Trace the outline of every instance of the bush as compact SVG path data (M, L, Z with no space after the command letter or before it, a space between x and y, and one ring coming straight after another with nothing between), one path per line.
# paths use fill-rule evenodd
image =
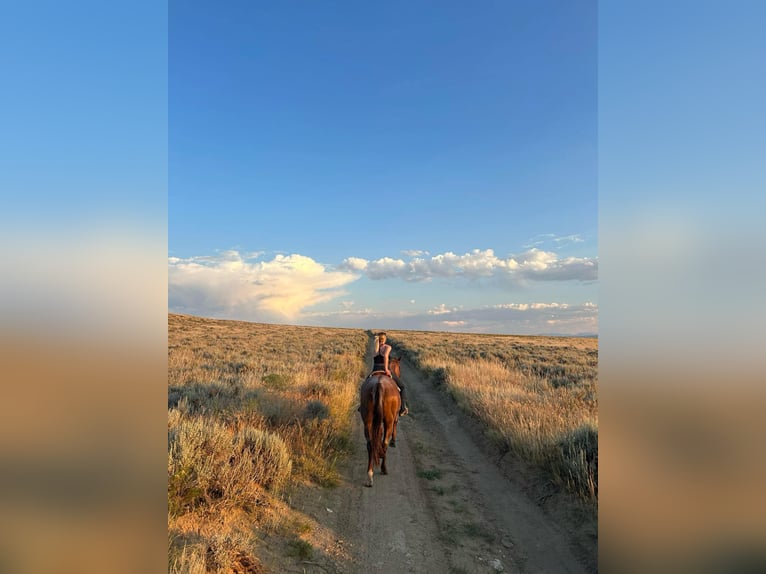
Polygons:
M319 380L313 380L306 384L306 395L313 395L322 397L331 395L333 391L334 386L330 382Z
M308 542L301 539L298 539L288 542L289 554L302 560L306 560L311 558L313 554L313 546Z
M245 428L236 434L221 424L201 419L186 420L173 416L169 436L168 475L168 501L171 514L176 515L222 498L241 506L247 505L260 496L260 489L279 490L291 474L292 462L287 447L279 436L253 428Z
M285 443L280 436L256 428L245 428L235 437L234 446L236 453L242 456L244 476L245 480L254 480L269 490L277 490L283 486L290 475L292 468L292 463L289 451Z
M578 493L585 499L596 499L598 492L598 430L589 424L584 424L566 435L559 441L558 446L560 457L555 457L558 462L559 477L569 488Z
M438 367L433 369L431 373L431 379L434 385L441 385L446 384L450 382L450 373L448 369L444 367Z
M290 378L286 375L275 373L270 373L272 374L265 375L262 380L265 385L270 388L277 390L284 390L290 387L291 383Z
M329 409L325 403L319 400L309 401L304 412L304 417L308 419L313 419L324 420L330 416Z

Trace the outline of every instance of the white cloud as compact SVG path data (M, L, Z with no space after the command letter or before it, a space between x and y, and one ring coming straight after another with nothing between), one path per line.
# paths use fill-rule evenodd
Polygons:
M505 334L540 335L546 334L559 335L594 335L598 333L598 306L593 303L571 304L555 302L535 302L531 303L504 303L474 308L448 307L445 303L424 312L395 311L366 309L350 313L346 311L308 314L310 320L322 325L347 327L447 331Z
M439 315L449 313L458 310L458 307L449 308L443 303L436 307L428 310L426 314L433 315Z
M404 250L400 253L408 257L417 257L430 254L429 251L425 250Z
M405 263L401 260L397 260L387 257L374 261L368 262L365 267L364 270L370 278L376 279L393 278L399 276L405 267Z
M297 254L287 255L276 255L271 261L249 262L253 255L243 256L236 251L225 251L215 256L192 257L185 259L174 257L168 258L169 307L171 311L210 316L269 321L291 320L299 316L304 309L343 295L342 287L358 278L354 272L332 270L308 257Z
M573 234L566 236L560 237L556 237L552 240L559 245L571 243L580 243L585 242L581 235L577 234Z
M468 253L460 255L450 252L435 255L429 258L415 257L408 261L386 257L381 259L371 261L354 257L345 259L338 268L363 272L371 279L376 280L397 278L413 282L428 281L434 278L446 278L459 277L472 280L495 277L507 282L515 283L528 280L547 281L558 281L573 280L588 281L597 279L598 258L584 258L568 257L561 260L556 253L532 248L527 251L504 258L498 258L492 249L481 250L475 249Z
M557 235L550 233L546 234L540 234L535 236L530 239L524 244L524 248L531 248L540 246L554 239Z
M368 264L367 260L355 257L350 257L345 259L343 263L343 267L348 270L353 271L363 271L367 268Z
M524 247L527 248L539 247L548 244L555 244L556 247L562 247L569 244L576 243L581 243L586 240L579 234L572 234L565 236L561 236L551 233L537 235L528 240Z

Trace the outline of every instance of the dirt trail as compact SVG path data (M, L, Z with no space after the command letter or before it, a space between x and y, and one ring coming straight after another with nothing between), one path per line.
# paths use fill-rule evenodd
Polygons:
M567 536L512 482L505 478L497 466L476 446L469 433L459 423L461 416L445 396L417 374L414 368L402 361L402 379L406 386L411 414L400 419L396 448L388 448L389 475L382 475L376 470L374 486L366 489L366 454L361 420L356 417L353 438L359 446L341 470L344 478L341 486L333 489L314 489L293 500L297 508L313 518L335 538L336 551L301 565L305 572L399 572L432 573L462 572L583 573L587 571L569 549Z

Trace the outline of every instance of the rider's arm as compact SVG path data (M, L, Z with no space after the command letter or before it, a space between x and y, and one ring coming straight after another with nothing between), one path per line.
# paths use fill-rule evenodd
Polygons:
M390 346L386 346L386 349L384 355L384 366L386 373L390 376L391 374L389 368L389 355L391 348Z

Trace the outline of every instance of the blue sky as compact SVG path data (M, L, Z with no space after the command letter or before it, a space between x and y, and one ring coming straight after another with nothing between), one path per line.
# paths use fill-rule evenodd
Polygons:
M478 6L460 2L397 2L374 6L351 3L176 3L169 10L169 306L171 311L258 321L349 326L527 333L595 333L597 329L597 29L596 2L486 2Z

